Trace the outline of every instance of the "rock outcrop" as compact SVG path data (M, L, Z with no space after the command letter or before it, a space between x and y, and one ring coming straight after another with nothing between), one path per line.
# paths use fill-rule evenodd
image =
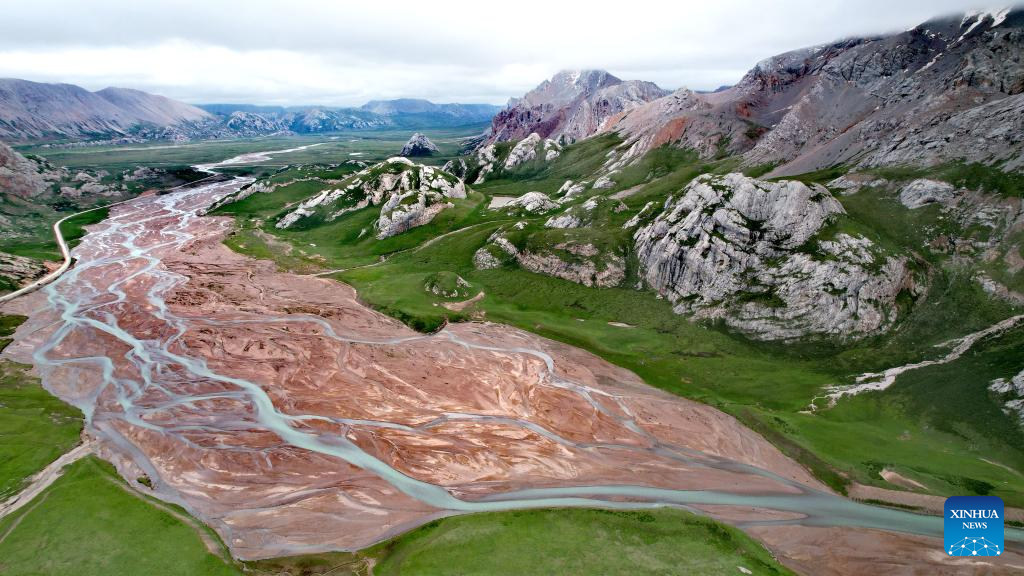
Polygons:
M594 196L581 203L569 206L561 213L551 217L544 224L545 228L565 229L592 226L600 208L616 212L621 212L627 210L626 205L617 200L613 200L603 196Z
M473 159L478 169L474 183L479 184L485 181L491 175L507 171L511 171L530 162L535 161L549 162L559 157L562 151L562 145L551 139L545 139L536 133L532 133L513 145L503 156L498 147L493 143L480 146L477 150Z
M537 214L549 211L559 207L559 204L553 201L546 195L540 192L532 191L534 192L528 192L503 205L499 209L509 212L524 212L533 214Z
M541 248L526 249L518 247L507 236L508 231L498 230L488 239L488 243L476 251L473 258L474 264L478 269L497 268L508 262L514 262L526 270L559 278L590 287L611 287L620 285L625 280L625 260L622 255L603 252L591 243L566 239Z
M23 198L32 198L51 190L55 184L68 177L67 171L50 165L44 161L27 158L0 141L0 194L10 194Z
M339 187L325 190L303 201L279 219L275 226L282 230L302 222L306 225L332 221L346 214L371 206L382 206L377 225L377 239L383 239L427 223L443 210L452 205L448 200L466 198L466 190L462 180L434 167L416 164L404 157L393 157L381 163L362 170L343 180Z
M0 252L0 294L8 289L12 290L45 275L49 271L39 260Z
M404 157L416 157L429 156L439 151L436 145L423 134L416 132L410 138L401 150L400 155Z
M661 214L633 234L644 283L672 302L677 313L693 313L697 318L720 319L735 329L761 339L772 340L824 335L842 339L862 337L890 327L897 318L896 298L902 290L914 290L914 281L905 257L888 255L865 237L834 231L828 225L845 214L842 207L823 186L810 187L796 181L766 182L736 174L721 176L703 175L687 186L678 199L668 199Z
M900 191L899 198L901 203L911 209L919 208L928 204L937 203L945 204L953 200L955 193L955 187L947 182L925 179L918 179L909 183Z
M1015 414L1020 424L1024 427L1024 369L1022 371L1008 379L1004 378L998 378L992 381L988 388L990 392L999 397L1003 404L1003 411L1008 414Z

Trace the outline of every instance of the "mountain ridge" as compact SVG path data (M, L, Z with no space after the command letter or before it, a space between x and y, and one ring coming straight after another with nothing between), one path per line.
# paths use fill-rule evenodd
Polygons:
M646 153L663 145L692 149L707 159L726 154L742 155L745 165L769 165L771 177L804 173L839 164L874 166L905 164L932 165L955 161L1000 164L1009 169L1022 167L1019 136L1024 130L1024 11L1020 7L937 17L901 33L850 38L786 52L761 60L734 85L706 93L683 88L670 92L649 83L621 80L602 70L562 71L519 98L515 98L493 119L491 135L485 144L524 138L534 131L543 138L578 140L602 133L616 133L624 142L612 153L606 166L609 173L640 160Z
M50 84L3 77L0 81L0 138L7 140L21 140L59 138L81 138L97 134L128 134L136 126L148 124L163 127L207 121L213 117L199 108L163 97L131 89L111 87L93 92L72 84Z
M500 107L488 104L436 103L419 99L373 100L360 107L304 106L266 106L247 104L190 104L131 88L109 87L94 92L69 83L44 83L3 77L0 81L0 139L13 142L65 140L76 141L123 139L134 142L162 139L179 141L229 137L246 137L293 133L301 134L384 128L430 128L462 126L487 123Z

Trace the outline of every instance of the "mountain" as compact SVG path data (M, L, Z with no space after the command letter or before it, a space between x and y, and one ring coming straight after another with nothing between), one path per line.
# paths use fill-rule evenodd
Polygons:
M457 103L443 104L438 104L422 99L396 99L394 100L374 100L363 105L361 109L372 113L394 118L401 122L407 123L418 118L422 121L433 119L437 124L461 125L489 122L502 107L489 104L461 104Z
M239 104L219 104L199 105L202 109L217 116L227 130L241 136L261 135L278 132L319 133L347 130L363 130L381 128L404 128L417 129L461 126L487 123L501 107L486 104L437 104L421 99L374 100L360 107L329 107L307 106L286 107Z
M626 142L612 166L625 165L662 144L695 149L706 159L724 152L743 154L746 164L777 166L771 175L799 174L838 164L873 166L908 164L933 165L953 161L1000 163L1007 169L1023 167L1019 135L1024 131L1024 11L1007 9L934 19L902 33L878 37L855 38L778 55L760 62L733 87L704 95L684 89L640 106L609 123L604 130L620 134Z
M491 135L488 143L522 139L534 132L543 138L559 139L570 142L587 137L604 128L607 123L622 113L668 94L652 82L634 81L623 81L607 72L599 70L561 71L520 98L514 99L493 118Z
M624 82L601 70L562 72L510 104L494 118L488 143L523 139L533 132L544 138L577 140L601 133L616 133L624 140L607 165L610 171L636 162L649 151L663 145L696 150L705 159L728 154L743 155L744 165L773 167L772 176L804 173L839 164L878 166L907 164L933 165L956 161L998 164L1009 170L1024 166L1019 135L1024 131L1024 9L1010 8L933 19L905 32L884 36L854 38L780 54L758 63L736 85L702 93L683 88L669 93L648 82Z
M286 133L302 134L386 128L438 128L487 123L500 108L489 104L437 104L424 100L407 99L370 102L361 107L324 107L312 106L290 107L241 104L213 104L194 106L164 97L126 88L108 88L94 92L69 84L48 84L16 79L0 79L0 141L38 141L53 140L141 142L151 140L181 140L259 136Z
M48 84L16 79L0 79L0 138L7 140L75 139L100 136L127 135L139 126L164 127L206 122L213 119L212 115L196 107L160 96L123 88L109 88L95 92L70 84Z

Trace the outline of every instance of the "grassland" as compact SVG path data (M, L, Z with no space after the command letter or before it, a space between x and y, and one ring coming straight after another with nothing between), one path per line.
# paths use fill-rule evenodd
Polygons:
M78 410L62 402L42 388L38 379L29 373L31 367L6 360L0 360L0 451L0 501L4 500L20 490L24 481L77 444L82 427L82 415ZM6 346L16 326L26 319L21 316L0 315L0 352Z
M290 164L336 163L350 159L379 158L397 155L413 130L363 130L319 135L289 136L274 136L229 140L211 140L177 144L149 144L133 146L102 146L67 148L19 147L22 153L43 156L54 164L76 169L105 170L115 172L140 166L171 168L218 161L246 153L289 149L314 144L318 146L286 154L258 164L266 166L280 166ZM425 160L428 162L443 162L446 158L456 155L461 145L460 139L482 133L484 125L423 131L441 150L437 156Z
M182 513L161 504L159 508L128 488L109 464L91 456L69 465L64 475L27 506L0 522L0 572L6 575L71 574L79 576L122 574L149 574L193 576L240 574L234 565L207 550L197 530L207 530L200 526L191 526L180 519ZM207 538L216 538L207 532Z
M492 513L458 516L435 521L394 539L355 554L337 553L278 559L246 563L246 572L258 575L367 575L367 565L372 563L374 575L429 575L612 574L658 575L663 574L738 574L740 565L756 575L789 574L764 548L740 531L680 510L664 509L639 512L559 509Z
M761 546L739 531L683 511L622 512L598 510L541 510L463 516L432 523L380 547L386 554L374 568L374 574L385 576L404 574L437 575L456 573L466 575L509 574L733 574L741 566L756 574L789 574Z
M505 512L452 517L434 522L358 553L330 553L245 562L229 559L214 533L177 508L152 500L128 487L108 463L91 456L70 465L63 476L25 508L0 522L0 573L11 576L37 574L87 576L117 574L147 574L203 576L247 573L259 576L365 575L372 564L374 574L590 574L735 573L739 565L758 575L790 574L761 545L740 531L684 511L669 509L634 512L567 509Z
M74 248L86 234L85 227L91 225L99 223L109 217L109 208L101 207L74 216L62 222L60 227L61 233L68 245L69 249Z

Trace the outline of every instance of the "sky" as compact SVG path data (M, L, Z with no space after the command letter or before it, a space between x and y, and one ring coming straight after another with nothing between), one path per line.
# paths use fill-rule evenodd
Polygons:
M908 29L932 17L988 6L964 0L760 0L587 2L519 0L509 2L419 1L209 0L0 0L0 76L47 82L68 82L93 90L111 86L135 88L194 103L222 103L358 105L372 99L418 97L440 102L483 102L503 105L561 69L602 68L622 78L654 81L664 88L710 89L734 83L759 60L786 51L852 36L880 34Z

